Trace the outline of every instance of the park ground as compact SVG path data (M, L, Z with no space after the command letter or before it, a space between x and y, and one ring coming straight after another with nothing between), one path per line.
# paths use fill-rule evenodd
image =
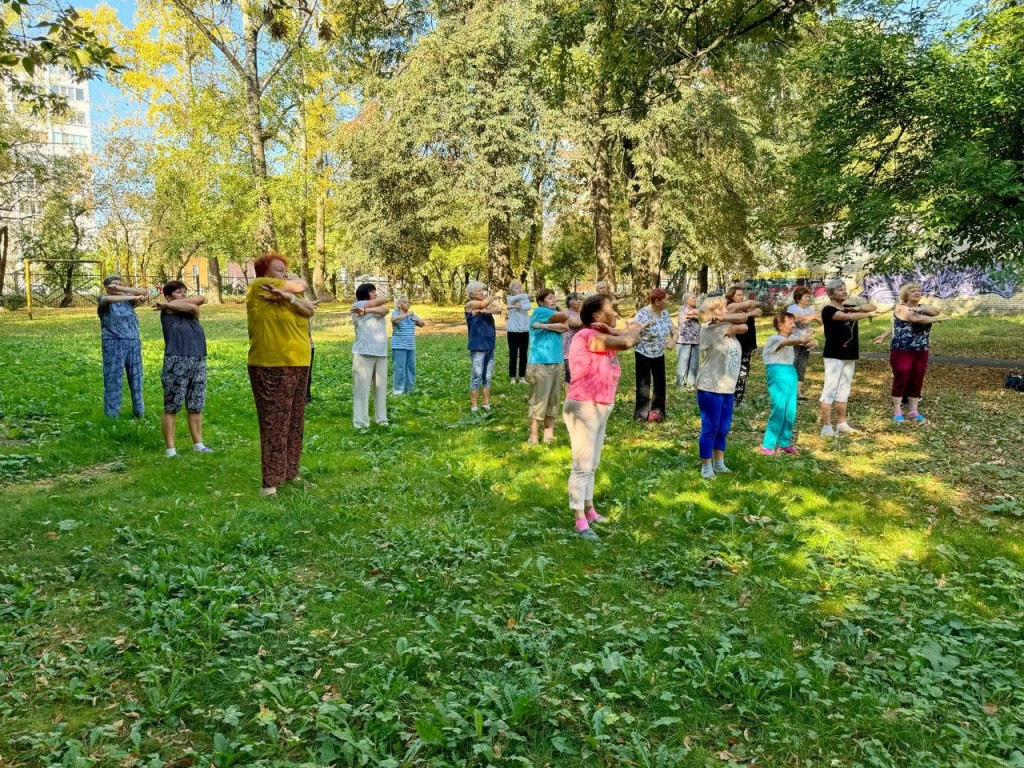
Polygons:
M467 404L468 359L458 310L424 310L438 323L418 338L418 393L388 400L391 426L357 434L351 426L351 326L341 306L324 306L314 320L317 356L300 485L283 486L276 498L259 498L258 436L246 371L245 315L238 306L203 310L210 351L205 440L217 453L164 459L159 429L161 344L156 314L142 310L147 413L143 420L102 418L98 326L94 313L0 314L0 766L575 766L1024 766L1024 461L1024 395L1002 388L1005 370L934 365L927 375L923 427L890 423L885 361L860 363L850 413L861 435L836 441L819 438L814 403L800 404L800 457L773 460L755 453L767 414L762 364L755 358L746 409L738 414L727 460L734 472L707 483L699 478L695 448L699 423L692 393L671 391L665 425L632 423L632 361L628 354L597 486L598 507L611 518L595 546L573 537L565 487L571 453L562 425L553 446L526 447L525 388L509 387L500 339L493 416L476 418ZM967 318L935 328L935 354L1024 359L1024 318ZM811 359L810 393L821 387L821 359ZM861 329L865 348L884 327L877 320Z

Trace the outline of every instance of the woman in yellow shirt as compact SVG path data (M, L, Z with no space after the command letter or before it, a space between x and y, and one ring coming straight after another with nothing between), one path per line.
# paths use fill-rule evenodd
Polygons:
M250 284L246 302L249 340L248 370L259 422L263 495L274 495L278 485L298 476L303 435L307 385L311 360L308 320L315 312L314 304L302 296L307 287L304 281L287 275L287 257L275 252L270 252L258 258L254 264L256 279Z

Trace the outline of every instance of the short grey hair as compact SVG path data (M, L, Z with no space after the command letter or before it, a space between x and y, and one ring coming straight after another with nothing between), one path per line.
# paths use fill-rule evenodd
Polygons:
M830 298L833 297L834 293L841 288L846 288L846 281L840 278L836 278L827 283L826 288L827 294Z
M409 300L409 296L404 294L402 294L397 297L396 302L408 301Z
M518 292L522 291L522 286L521 282L517 281L511 281L508 286L509 291Z
M466 291L467 299L472 299L472 294L479 290L486 289L486 284L480 281L472 281L466 286Z
M681 301L681 307L685 307L687 302L691 297L698 298L698 295L694 292L688 292L682 296Z

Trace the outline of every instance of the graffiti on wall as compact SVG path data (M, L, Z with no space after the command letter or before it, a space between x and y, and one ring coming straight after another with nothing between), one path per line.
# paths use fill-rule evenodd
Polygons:
M1008 272L998 271L986 271L979 268L956 268L948 267L936 273L925 273L918 270L912 273L892 276L873 275L864 277L862 295L876 303L887 304L897 302L900 288L905 283L912 282L921 284L923 295L942 299L971 298L986 294L993 294L1009 300L1021 285L1018 277Z

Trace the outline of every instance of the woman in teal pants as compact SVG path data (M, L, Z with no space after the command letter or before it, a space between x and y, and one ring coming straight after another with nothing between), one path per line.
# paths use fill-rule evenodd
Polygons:
M800 346L809 350L816 348L817 344L813 337L795 338L791 337L796 325L794 314L783 312L772 319L777 333L766 340L762 353L766 367L766 374L770 400L770 414L760 452L766 455L775 455L777 450L790 454L799 452L791 443L796 414L798 386L798 377L795 365L795 347Z

